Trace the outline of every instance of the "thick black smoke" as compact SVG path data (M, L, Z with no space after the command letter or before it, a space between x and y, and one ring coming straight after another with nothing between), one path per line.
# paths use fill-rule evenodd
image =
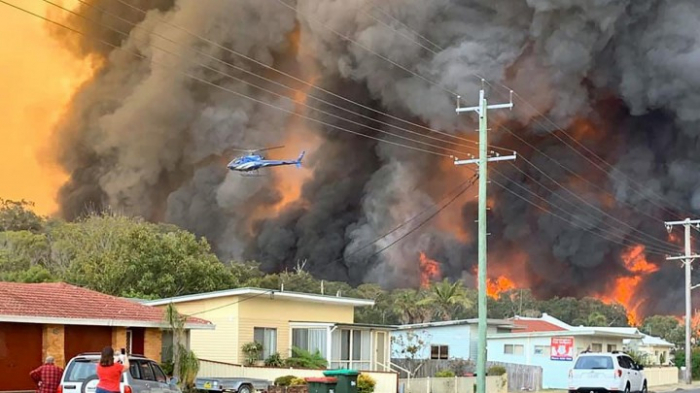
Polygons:
M540 296L611 293L617 276L629 274L619 258L629 244L648 243L648 258L661 268L643 282L647 312L679 312L681 291L669 291L681 282L680 270L656 253L667 236L661 221L700 211L700 194L697 153L700 107L700 43L697 39L700 11L694 1L630 0L395 0L378 2L380 11L369 1L296 0L242 0L231 2L125 0L150 12L145 15L114 0L93 0L92 4L117 14L128 22L86 6L79 10L102 23L99 27L73 16L67 20L91 36L71 44L80 54L102 56L104 62L95 78L80 91L57 135L61 163L72 175L59 194L63 213L70 220L94 205L174 223L207 237L223 259L258 259L268 271L282 270L301 261L320 278L362 282L380 282L388 286L417 285L417 256L421 250L442 263L443 272L453 278L469 277L476 262L475 219L474 187L461 202L437 220L381 254L372 255L406 232L399 231L371 246L364 246L435 202L470 175L465 167L448 170L442 158L354 136L333 126L397 142L401 140L305 108L222 75L227 73L288 96L293 93L224 65L211 56L301 90L307 87L164 23L170 23L224 46L370 107L451 133L475 129L473 115L455 115L455 97L444 90L460 92L466 105L474 105L482 77L492 83L488 94L492 101L507 101L506 83L533 106L518 100L514 111L492 112L491 141L509 147L545 171L546 175L523 162L493 164L490 192L495 205L489 216L490 248L495 270L507 274L512 250L527 253L527 265L514 281L528 283ZM305 165L311 169L310 177L300 177L291 169L273 170L268 178L244 178L224 168L233 148L276 145L294 138L294 148L312 148ZM322 125L191 79L180 71L290 111L324 121ZM578 136L585 159L550 134L576 145L556 128L579 130L583 120L593 129ZM270 216L285 196L280 183L287 183L302 182L301 197ZM397 126L403 124L311 89L308 93ZM308 99L308 105L388 131L397 130ZM587 206L562 188L563 186L614 218ZM504 124L536 150L497 127ZM532 205L499 187L497 182L532 201ZM464 243L456 233L455 223L472 239ZM96 37L117 44L116 50L94 42ZM162 49L185 54L181 57L167 55ZM574 177L565 167L599 187ZM179 47L150 32L178 41ZM111 26L129 35L123 36L104 26Z

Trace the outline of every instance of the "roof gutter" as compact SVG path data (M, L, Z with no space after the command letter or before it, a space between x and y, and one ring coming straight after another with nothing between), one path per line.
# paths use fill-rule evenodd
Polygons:
M170 326L165 322L110 319L97 319L75 318L47 317L25 316L0 315L0 322L21 323L47 324L68 325L108 326L117 327L139 327L168 329ZM189 322L184 325L185 329L196 330L215 330L215 325L211 323L206 324L194 323Z

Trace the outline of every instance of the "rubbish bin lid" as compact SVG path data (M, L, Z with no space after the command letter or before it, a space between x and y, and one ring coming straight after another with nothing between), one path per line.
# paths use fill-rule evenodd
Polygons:
M337 383L337 378L331 377L309 377L305 378L306 383L307 382L330 383Z
M342 375L347 376L356 376L360 374L359 371L355 370L347 369L336 369L332 370L327 370L322 373L326 376Z

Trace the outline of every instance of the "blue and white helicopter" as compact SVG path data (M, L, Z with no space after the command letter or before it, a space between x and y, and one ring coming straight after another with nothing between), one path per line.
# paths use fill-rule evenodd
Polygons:
M305 152L303 150L296 160L267 160L261 155L256 153L269 150L281 148L285 146L277 146L262 149L248 150L235 149L241 151L248 151L247 155L238 157L229 162L227 166L230 170L238 172L245 175L250 172L257 172L259 169L269 167L291 165L295 165L298 169L301 165Z

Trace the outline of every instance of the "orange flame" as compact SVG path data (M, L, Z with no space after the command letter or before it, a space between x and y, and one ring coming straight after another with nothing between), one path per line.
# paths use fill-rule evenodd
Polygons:
M511 290L516 288L514 282L504 276L499 276L496 280L487 279L487 286L486 291L488 296L494 299L500 298L501 294L506 291Z
M435 281L440 279L441 275L440 267L438 262L427 257L424 252L420 252L419 259L419 263L421 284L421 288L428 288L431 282Z
M638 311L639 308L644 301L642 297L637 295L638 287L644 277L658 270L658 267L648 262L644 253L645 249L644 245L635 245L626 250L621 256L622 261L628 271L634 275L621 277L616 280L616 285L612 295L606 295L601 297L602 302L611 303L616 302L622 304L626 309L628 313L628 321L631 326L639 326L640 322Z

